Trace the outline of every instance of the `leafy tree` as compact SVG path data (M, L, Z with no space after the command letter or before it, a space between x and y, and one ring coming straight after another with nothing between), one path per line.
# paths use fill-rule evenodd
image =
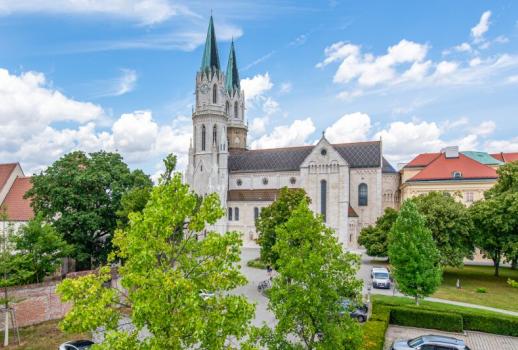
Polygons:
M151 191L153 186L151 179L140 170L136 170L133 172L134 180L134 187L130 189L122 195L121 202L121 208L117 211L118 223L118 228L123 228L129 223L129 214L133 212L141 212L149 200Z
M272 332L266 332L266 343L270 349L357 349L361 342L361 331L357 322L349 317L340 304L343 298L357 299L360 294L362 283L356 277L360 262L357 256L343 251L335 236L334 232L323 223L320 217L316 217L309 208L307 201L302 200L285 223L276 228L277 238L273 250L278 256L278 275L274 278L272 287L269 291L269 307L275 315L278 322Z
M425 218L418 211L414 202L410 200L406 200L401 208L399 215L390 232L389 237L389 258L391 262L393 276L401 293L414 297L417 305L420 298L431 295L437 289L441 282L442 272L440 265L440 253L435 244L430 230L426 227Z
M386 257L388 254L388 235L392 227L398 216L398 211L392 208L386 208L383 215L377 219L375 225L371 225L361 230L358 240L358 243L367 249L367 254L371 256Z
M254 306L243 297L228 292L247 282L237 264L240 258L241 239L237 232L229 232L222 235L212 232L203 240L198 240L196 234L225 215L216 193L200 199L182 182L180 174L176 173L170 177L162 179L159 185L153 188L149 201L143 211L131 213L129 225L123 230L117 230L113 242L115 249L111 259L124 259L124 265L119 268L120 282L124 290L103 287L103 283L111 278L109 266L101 268L98 274L75 279L67 279L58 286L58 292L64 302L72 302L73 306L62 322L62 327L69 331L92 331L101 326L106 329L104 342L97 347L103 349L238 349L230 342L247 336L254 313ZM131 332L119 330L116 325L125 313L137 330ZM145 339L139 339L136 334L146 328L152 335Z
M92 153L88 155L80 151L75 151L64 156L43 172L32 178L33 188L27 192L26 197L31 197L33 210L42 214L45 221L51 223L67 242L75 247L71 256L76 260L78 269L91 268L94 264L104 262L108 253L111 249L111 239L117 224L117 211L121 210L121 198L126 192L135 187L140 187L146 182L141 171L131 172L119 154L103 152Z
M432 231L432 236L441 255L441 264L445 266L454 266L459 267L463 265L463 259L467 257L471 258L474 250L473 231L473 224L467 208L461 203L455 200L453 196L445 192L439 192L433 191L413 198L412 201L415 203L420 214L424 215L426 226Z
M289 218L293 210L304 200L309 201L309 197L307 197L306 192L302 189L290 189L285 187L280 190L279 197L270 205L262 209L260 216L256 222L256 229L259 234L259 238L258 241L261 247L261 260L270 263L272 263L275 267L278 256L272 249L276 242L276 227L286 222Z
M11 240L15 255L22 255L24 259L20 260L27 266L19 266L20 269L31 272L31 275L20 282L25 283L41 282L43 278L55 272L62 263L63 259L68 256L72 249L63 239L50 224L44 223L41 214L37 216L19 229L16 234L11 235Z

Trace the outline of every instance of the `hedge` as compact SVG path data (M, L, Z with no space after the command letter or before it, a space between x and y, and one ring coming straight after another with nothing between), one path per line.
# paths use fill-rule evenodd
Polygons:
M363 339L362 350L383 350L385 338L385 334L389 324L390 316L390 308L382 305L373 305L372 313L369 321L364 324L362 328L363 330Z
M463 332L463 320L462 316L458 314L423 310L404 307L394 307L390 309L390 324L394 324L404 326L442 330L452 332Z
M496 316L481 315L469 314L462 314L464 326L464 330L470 330L496 334L506 335L518 337L518 318L516 317Z

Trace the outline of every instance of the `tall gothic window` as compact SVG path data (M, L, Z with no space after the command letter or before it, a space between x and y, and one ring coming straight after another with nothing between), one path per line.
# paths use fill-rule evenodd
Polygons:
M239 208L237 207L234 208L234 213L235 221L239 221Z
M218 85L214 84L213 89L213 104L216 104L217 102L217 86Z
M258 207L254 207L254 220L257 220L259 217L259 209Z
M368 188L367 184L363 183L361 183L358 188L358 205L361 206L367 206L368 204Z
M227 116L229 113L230 106L228 101L226 101L226 105L225 109Z
M237 118L239 117L238 112L238 102L235 102L234 107L234 117Z
M213 127L213 143L215 143L216 145L217 141L217 127L215 124Z
M321 205L321 214L323 218L323 221L326 222L326 218L327 194L327 181L325 180L321 180L321 193L320 197Z
M230 206L228 209L228 220L231 221L232 221L232 209Z
M206 130L205 125L202 125L202 151L205 151L206 147Z

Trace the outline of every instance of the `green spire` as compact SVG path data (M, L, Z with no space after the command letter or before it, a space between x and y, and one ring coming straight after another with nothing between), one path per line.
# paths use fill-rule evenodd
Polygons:
M234 43L232 39L227 67L226 73L226 77L225 86L230 95L234 90L240 91L240 82L235 51L234 47Z
M212 14L211 15L208 29L202 62L201 67L201 71L216 70L220 70L220 65L218 52L215 33Z

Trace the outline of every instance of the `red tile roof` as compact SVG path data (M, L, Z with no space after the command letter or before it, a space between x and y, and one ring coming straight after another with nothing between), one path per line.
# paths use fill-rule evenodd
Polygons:
M518 152L511 153L507 153L501 152L499 153L491 154L492 157L504 162L509 162L518 161Z
M453 179L453 173L457 171L462 173L462 177L459 179L497 179L497 174L495 169L480 163L460 153L458 158L446 158L445 154L441 154L427 166L408 181L444 180L449 180Z
M404 166L407 167L425 167L438 157L441 153L424 153L418 155L408 163Z
M358 216L358 215L354 209L349 205L348 210L348 217L352 217L357 218Z
M1 190L9 178L12 172L15 168L17 165L17 163L9 163L7 164L0 164L0 190Z
M30 200L23 198L25 194L32 186L30 179L30 177L19 177L15 179L15 180L3 202L1 206L2 210L5 206L7 213L8 217L10 221L27 221L33 218L34 214L32 209L30 205Z

